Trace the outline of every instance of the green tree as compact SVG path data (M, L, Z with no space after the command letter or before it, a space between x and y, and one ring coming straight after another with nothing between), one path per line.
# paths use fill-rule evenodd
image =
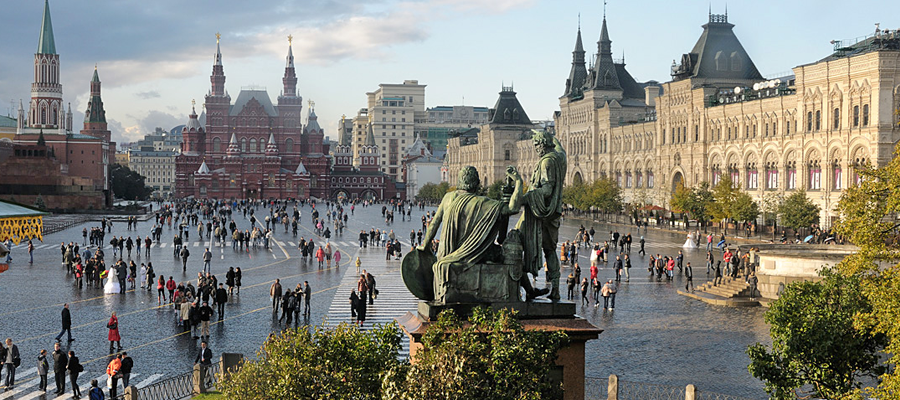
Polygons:
M411 365L399 365L390 372L384 381L383 392L386 399L404 400L479 399L505 400L522 399L562 399L562 386L549 379L558 350L569 342L564 332L526 331L511 311L504 309L495 313L478 308L467 324L448 311L443 312L436 323L429 327L422 339L423 349L417 352L415 362Z
M42 210L46 210L46 205L44 200L40 194L39 194L35 200L34 205L35 208Z
M784 202L785 199L783 194L778 192L766 192L763 196L760 206L760 210L766 224L776 224L780 208Z
M153 190L145 185L145 178L136 172L125 166L118 164L113 164L110 168L110 175L111 187L115 195L126 200L144 200L148 199Z
M786 198L778 209L778 213L781 217L782 225L796 230L809 227L813 224L818 223L820 208L808 198L805 191L801 189L791 194Z
M608 177L603 177L593 182L588 190L586 195L587 199L585 203L588 207L592 206L598 210L605 213L616 213L621 211L623 206L623 200L621 190L616 181Z
M500 200L502 196L502 187L506 182L503 180L497 180L485 189L485 195L490 198L496 200Z
M367 332L344 323L332 329L320 327L288 329L266 341L254 360L244 362L239 371L231 374L220 382L220 388L227 398L248 399L380 399L383 373L400 365L398 354L401 347L401 334L397 324L379 325Z
M855 320L858 328L886 335L889 341L884 353L889 354L888 365L900 365L900 263L900 230L900 222L896 217L900 210L900 149L896 149L891 161L883 167L877 168L867 166L856 169L861 179L859 184L846 188L837 206L840 219L835 228L836 232L858 246L859 250L845 258L837 267L845 274L860 274L863 278L861 284L863 292L869 300L872 307L870 311L857 313ZM882 376L879 386L871 395L878 398L896 398L900 390L900 368L894 367Z
M878 356L885 343L885 336L861 330L854 326L853 319L856 314L872 312L872 308L861 287L861 279L858 275L844 276L832 269L826 268L819 272L823 279L818 282L799 282L790 284L779 299L775 301L765 315L773 342L771 350L759 343L749 347L747 352L751 360L748 368L751 375L765 382L766 390L773 399L807 398L811 397L832 399L845 398L860 387L860 377L873 377L885 370L879 365Z
M740 191L735 196L731 211L731 218L739 222L747 222L756 220L759 215L759 208L756 202L746 192Z
M590 205L589 198L590 194L587 185L581 182L568 185L563 188L562 197L564 203L570 205L579 210L584 211L590 211Z
M683 182L678 182L677 186L670 200L670 206L674 212L690 214L691 210L694 206L695 200L693 191L691 189L684 186Z
M732 218L733 206L740 189L735 188L731 179L727 176L723 176L717 184L713 188L712 193L713 201L710 205L709 210L710 217L714 220L727 223L727 219Z

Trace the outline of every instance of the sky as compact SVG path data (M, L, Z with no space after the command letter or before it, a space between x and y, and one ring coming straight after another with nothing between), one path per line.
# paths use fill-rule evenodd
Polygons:
M288 35L292 35L299 92L306 102L314 100L320 125L335 139L342 114L351 117L366 105L366 92L375 91L380 83L400 83L411 78L426 86L426 106L451 105L494 106L502 84L513 85L530 119L551 119L565 87L579 22L589 60L596 51L604 9L603 1L543 0L228 0L208 1L158 0L50 0L53 28L61 63L64 100L74 108L76 129L80 129L89 94L89 82L96 64L102 84L102 97L114 141L134 142L158 127L168 129L186 122L194 99L200 113L210 76L219 31L228 91L234 100L243 86L265 87L274 103L282 88ZM833 49L830 40L848 40L872 34L878 22L882 29L900 29L900 1L747 1L670 1L610 0L605 9L615 59L624 56L628 71L639 81L668 81L671 63L693 48L711 9L717 15L726 11L738 37L763 76L779 74L829 55ZM0 114L15 116L20 98L27 106L44 0L0 0Z

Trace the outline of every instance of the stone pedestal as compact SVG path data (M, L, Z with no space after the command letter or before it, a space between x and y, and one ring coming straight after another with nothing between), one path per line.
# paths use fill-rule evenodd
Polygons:
M529 319L520 319L520 323L528 330L559 331L565 332L569 338L569 345L561 349L557 355L556 364L557 370L552 378L561 380L564 391L564 400L584 400L585 372L585 343L589 340L596 339L602 330L580 317L574 315L574 304L566 302L534 302L510 303L521 308L539 310L548 314L547 316L529 315ZM409 312L397 320L409 340L409 351L411 363L415 363L415 356L418 350L422 349L421 338L435 319L427 317L434 311L438 311L437 307L419 304L420 313L425 310L426 315L419 315ZM550 311L555 308L559 309L568 307L567 303L572 304L573 312L568 314L558 314L554 317ZM490 304L490 308L498 308L500 303ZM472 305L460 305L455 306L471 309ZM444 307L452 307L455 305L448 305Z

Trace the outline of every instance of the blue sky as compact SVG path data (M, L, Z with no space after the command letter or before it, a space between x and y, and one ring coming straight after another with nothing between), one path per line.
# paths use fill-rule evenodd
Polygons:
M366 105L365 93L376 89L379 83L398 83L413 78L426 85L426 104L493 106L502 82L513 83L524 108L532 119L549 119L557 108L571 63L579 12L587 57L595 52L603 13L603 1L491 0L275 0L251 2L243 0L193 1L163 0L50 0L57 50L61 56L64 99L72 104L78 129L87 100L93 65L98 64L107 116L116 141L132 141L160 126L168 129L186 121L193 98L200 104L207 91L215 47L215 33L220 31L227 90L235 99L242 86L265 86L274 101L281 89L288 34L293 35L299 93L307 100L314 100L321 125L334 137L341 114L351 116ZM829 40L851 39L873 33L877 21L883 29L900 29L900 2L876 1L738 1L727 2L729 21L759 70L766 76L826 57L833 50ZM714 13L723 13L727 3L703 1L610 1L607 6L607 20L615 58L625 56L628 70L638 81L668 81L671 62L690 50L702 31L710 6ZM0 113L7 114L11 103L29 99L33 57L39 35L43 0L4 0L0 21Z

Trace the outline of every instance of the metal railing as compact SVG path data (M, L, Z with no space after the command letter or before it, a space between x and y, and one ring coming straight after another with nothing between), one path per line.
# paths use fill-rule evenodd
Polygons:
M700 391L693 385L679 386L626 381L620 380L617 375L611 375L608 379L597 377L585 377L585 400L592 400L750 400L741 397L712 392Z
M193 392L193 372L190 372L168 378L152 384L138 390L138 399L159 400L178 400L190 396Z

